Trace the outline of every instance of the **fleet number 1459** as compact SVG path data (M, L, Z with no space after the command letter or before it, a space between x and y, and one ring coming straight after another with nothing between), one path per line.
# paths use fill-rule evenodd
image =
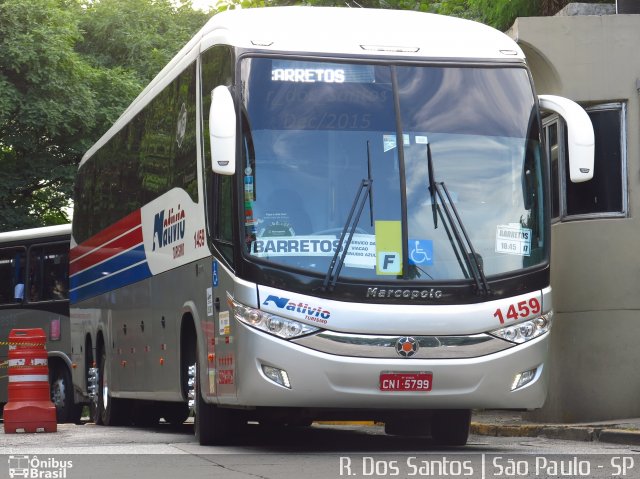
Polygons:
M540 301L536 298L532 298L527 301L521 301L516 304L512 304L504 311L499 308L495 311L494 316L499 320L502 325L506 319L516 320L520 318L523 318L540 313L541 309Z

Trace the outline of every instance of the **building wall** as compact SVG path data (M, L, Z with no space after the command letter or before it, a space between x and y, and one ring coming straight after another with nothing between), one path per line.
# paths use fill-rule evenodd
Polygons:
M519 18L509 33L520 45L529 59L538 94L558 94L585 105L621 100L627 104L626 129L626 154L628 197L627 217L559 222L552 227L552 282L556 315L552 336L552 351L549 365L550 389L544 409L527 414L532 419L548 421L589 421L640 416L640 265L640 107L637 81L640 77L640 15L606 15L602 16L568 16Z

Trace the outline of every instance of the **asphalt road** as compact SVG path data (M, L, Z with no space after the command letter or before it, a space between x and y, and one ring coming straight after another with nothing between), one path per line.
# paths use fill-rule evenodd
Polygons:
M21 434L0 434L0 477L13 477L86 478L149 478L300 479L358 477L595 477L640 478L640 447L587 442L563 441L540 438L503 438L472 435L467 446L459 448L441 448L430 443L429 439L386 436L380 426L364 426L316 425L304 430L266 430L257 425L249 425L240 439L225 447L204 447L195 442L190 424L175 428L162 424L154 428L101 427L89 423L82 425L59 425L57 433Z

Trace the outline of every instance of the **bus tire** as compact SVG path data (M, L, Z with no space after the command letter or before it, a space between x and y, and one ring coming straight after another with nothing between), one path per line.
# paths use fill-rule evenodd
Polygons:
M57 423L78 423L82 412L82 406L74 402L74 393L71 374L65 365L54 362L50 372L50 389L51 399L56 408L56 417Z
M401 415L395 415L385 419L384 424L385 434L390 435L410 437L427 436L431 426L432 416L431 411L414 410Z
M100 420L95 423L107 426L123 425L128 423L126 403L121 400L111 397L109 385L109 380L106 366L107 362L106 357L106 351L102 349L99 362L99 382L97 408L96 413Z
M199 377L199 363L196 370L195 409L194 434L200 445L221 445L229 443L236 430L234 422L234 411L229 409L221 408L213 404L206 403L203 398Z
M433 441L438 445L451 446L464 446L467 442L469 434L471 417L471 409L461 409L459 410L446 410L434 411L431 426L431 433Z

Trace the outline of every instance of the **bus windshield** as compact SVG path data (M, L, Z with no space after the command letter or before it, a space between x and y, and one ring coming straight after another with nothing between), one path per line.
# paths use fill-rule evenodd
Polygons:
M326 275L336 249L342 249L339 237L353 235L340 273L340 281L380 280L385 281L456 281L474 277L473 268L481 268L486 276L498 275L545 263L549 259L544 228L545 200L539 126L530 79L525 68L512 66L392 65L259 57L242 59L242 103L245 254L254 261ZM472 262L467 247L456 236L464 228L475 251ZM448 195L437 196L434 185L445 188ZM372 185L361 194L368 180Z

